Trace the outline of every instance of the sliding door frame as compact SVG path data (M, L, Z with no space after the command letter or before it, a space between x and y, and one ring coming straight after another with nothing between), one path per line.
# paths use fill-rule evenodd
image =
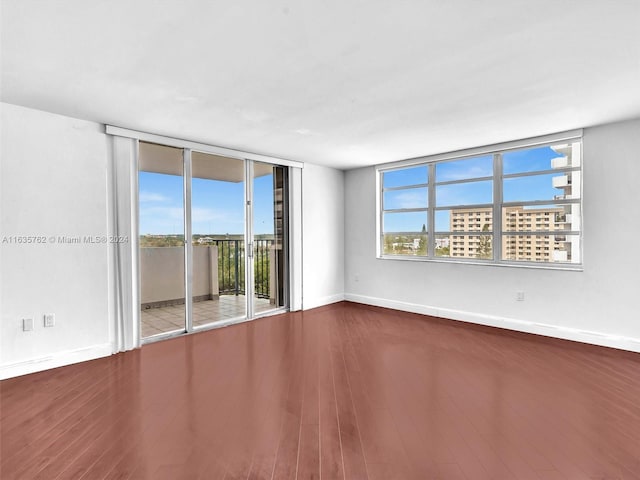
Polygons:
M216 323L200 327L193 327L193 255L191 213L191 197L192 151L224 156L244 161L245 169L245 249L246 253L245 290L254 288L254 251L252 206L254 161L288 167L288 248L286 265L289 282L286 298L289 310L300 310L302 294L301 271L301 205L300 173L305 164L300 162L142 132L106 125L105 133L113 137L113 185L112 200L114 207L111 233L118 237L128 237L130 241L126 244L115 244L111 269L116 287L113 304L114 336L113 340L113 353L140 347L144 343L249 320L256 318L254 306L254 295L247 295L246 318L233 322ZM183 149L183 156L185 261L185 330L142 340L141 335L141 325L139 308L140 288L138 204L138 153L140 141ZM282 312L286 307L276 307L263 315Z
M192 200L192 164L191 149L183 148L183 194L184 214L183 218L184 222L184 248L185 294L185 327L186 333L193 333L193 254L192 231L192 210L191 206Z
M255 277L254 266L254 244L253 207L253 182L254 166L253 161L247 160L244 165L245 185L244 209L245 219L244 237L245 249L245 289L246 311L246 318L250 319L254 318L254 305L255 285L254 281Z

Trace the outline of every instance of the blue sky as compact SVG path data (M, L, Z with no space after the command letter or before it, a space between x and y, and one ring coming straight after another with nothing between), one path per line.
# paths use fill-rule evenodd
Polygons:
M242 234L244 230L244 182L236 183L194 178L192 185L192 233L197 234ZM140 234L183 234L183 177L179 176L146 172L139 172ZM264 234L273 233L273 175L266 175L254 180L254 234Z
M562 190L552 187L552 179L560 173L548 174L504 179L503 190L503 201L508 202L539 200L551 200L556 195L562 194ZM488 180L474 182L444 185L436 185L436 203L438 207L481 204L489 204L493 202L493 182ZM551 169L551 159L561 156L548 146L503 153L503 171L505 175L517 173L532 172ZM492 176L493 170L492 155L439 163L436 166L436 183L466 179ZM406 189L385 191L383 195L384 209L428 208L428 190L425 186ZM384 230L390 232L411 232L420 231L423 224L427 223L427 212L405 212L384 214ZM383 182L385 188L424 184L428 183L428 170L425 165L411 168L384 173ZM436 211L436 232L449 230L450 210Z
M243 206L244 184L194 178L192 186L192 217L194 234L242 234L244 226L244 210ZM183 234L182 176L178 176L145 172L140 172L140 234ZM552 187L552 178L558 173L505 179L503 191L504 201L548 200L563 192ZM436 186L436 204L440 206L473 205L493 202L492 181L484 181ZM550 160L559 156L549 146L525 150L503 153L503 168L505 174L546 170L551 168ZM436 182L444 182L492 175L492 155L440 163L436 165ZM273 234L273 207L272 174L254 179L254 229L256 234ZM407 189L384 192L385 209L427 208L428 192L426 186ZM394 187L424 184L428 183L428 170L425 165L401 170L384 172L384 187ZM384 214L385 231L420 231L427 222L426 212ZM445 231L449 229L450 210L436 211L436 231Z

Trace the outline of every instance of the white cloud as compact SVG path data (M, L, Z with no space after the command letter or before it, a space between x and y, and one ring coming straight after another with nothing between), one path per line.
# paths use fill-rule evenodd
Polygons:
M442 170L437 173L437 181L439 182L484 177L489 177L493 175L492 165L482 166L478 165L474 166L464 166L460 166L450 167L446 170Z
M225 212L212 209L208 208L198 207L193 207L192 210L192 222L194 223L218 221L227 219L227 214Z
M139 195L139 203L161 202L165 202L171 199L160 194L153 192L141 191Z
M406 209L413 208L426 208L427 204L426 193L424 189L419 191L413 192L406 192L395 195L394 202L394 208Z
M183 219L183 207L163 206L155 206L151 207L140 207L140 216L141 218L157 220L169 220L174 221Z

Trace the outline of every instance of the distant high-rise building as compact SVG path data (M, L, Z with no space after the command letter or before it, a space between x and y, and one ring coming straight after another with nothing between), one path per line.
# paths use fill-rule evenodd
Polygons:
M554 261L566 261L568 256L565 243L567 237L563 235L554 235L554 231L565 230L566 218L564 207L525 208L521 207L506 207L503 214L503 232L523 232L535 230L545 230L535 235L522 234L514 235L503 235L502 242L503 260L537 261L545 262Z
M460 208L451 210L450 221L450 232L479 232L479 234L451 234L449 239L450 257L456 257L479 258L492 258L491 239L493 209L489 207L483 208ZM488 232L482 236L481 232Z
M579 257L579 235L558 234L554 232L580 232L580 204L571 204L532 206L509 206L502 209L502 233L501 247L503 260L543 262L569 262ZM461 258L493 258L492 234L493 228L493 207L488 207L453 208L450 217L449 256ZM580 193L573 190L572 185L580 185L580 171L571 171L552 177L552 186L560 191L551 201L561 201L579 197ZM579 155L572 155L572 145L560 145L552 147L561 156L551 160L551 169L579 166Z

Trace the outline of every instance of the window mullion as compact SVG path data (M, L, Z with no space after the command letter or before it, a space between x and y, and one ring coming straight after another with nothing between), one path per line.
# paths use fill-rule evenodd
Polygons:
M193 250L192 227L192 153L190 149L186 148L183 151L183 184L184 226L184 261L185 283L185 331L189 333L193 331Z
M582 162L578 160L580 139L573 142L549 144L539 149L521 148L527 143L523 140L517 149L495 150L489 155L471 161L466 156L458 158L438 158L433 161L390 169L378 169L378 182L382 184L382 176L385 172L418 169L397 174L389 183L401 184L395 188L378 185L380 242L397 242L381 249L382 255L386 252L395 257L420 257L424 260L439 260L439 253L447 256L442 260L480 262L508 265L519 264L524 261L534 261L538 265L580 263L581 238L568 240L562 237L581 235L580 225L582 200L581 189ZM427 225L427 252L423 253L423 239L418 249L416 236L422 236L412 230L423 221L425 212ZM395 236L385 237L384 221L388 212L389 229L410 229L406 232L395 232ZM439 242L435 234L442 234L443 244L451 242L449 254L435 250ZM451 226L438 225L448 231L438 231L435 219L448 219ZM386 190L401 193L389 193L389 207L410 207L385 209L384 198ZM414 208L424 203L424 187L428 188L427 208ZM549 236L544 246L534 236ZM409 184L413 181L424 181L425 169L428 176L426 183ZM441 188L441 198L437 199L436 188ZM492 226L491 233L485 230L490 221ZM436 179L436 170L439 174L442 163L442 175ZM556 181L558 175L570 176L571 180L561 177ZM511 182L511 178L522 179L519 183ZM532 171L519 171L533 168L540 169ZM512 198L527 198L516 202ZM505 173L506 168L517 172ZM485 176L467 178L474 174ZM492 243L489 257L489 238ZM494 182L488 191L489 181ZM535 239L535 247L529 247ZM521 149L522 155L514 153ZM487 202L490 193L492 202Z
M436 196L435 187L435 164L431 162L428 166L428 211L427 226L428 224L427 233L427 255L430 259L435 257L435 208Z
M493 238L492 247L494 261L497 262L501 261L502 257L502 218L503 180L502 175L503 171L502 164L502 155L499 153L495 153L493 157L493 173L494 177L493 192L493 220L492 224Z

